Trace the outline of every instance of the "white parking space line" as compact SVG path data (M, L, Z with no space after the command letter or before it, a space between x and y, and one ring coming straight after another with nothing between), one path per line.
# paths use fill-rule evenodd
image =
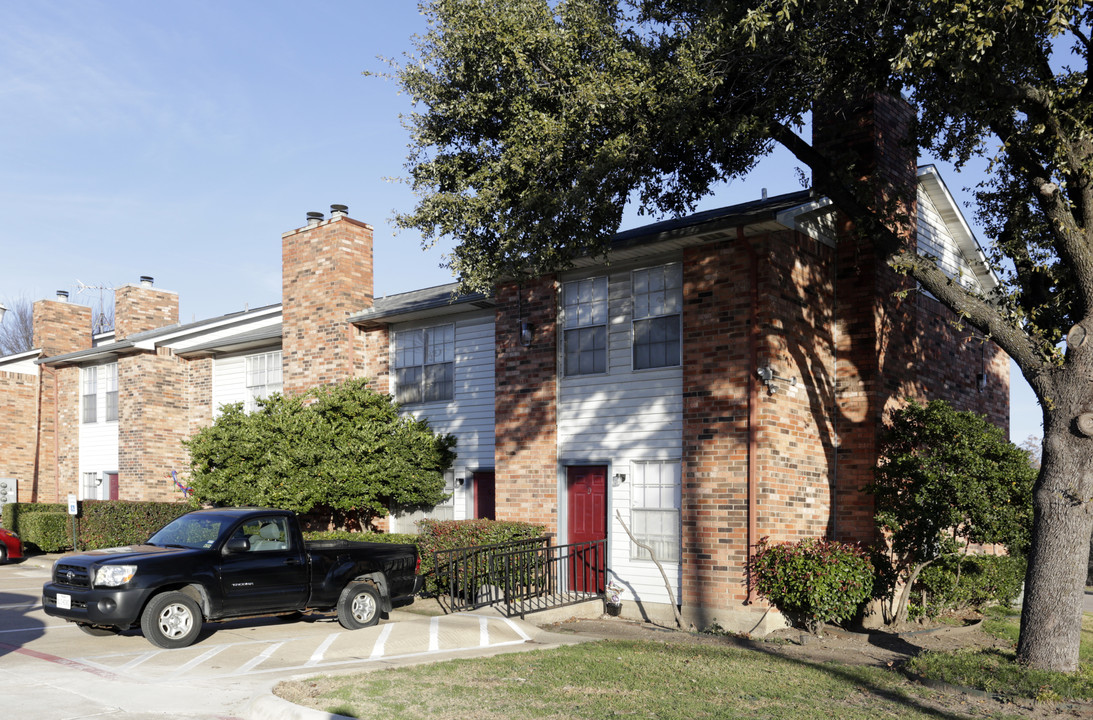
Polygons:
M0 610L25 609L33 609L41 607L40 603L37 603L32 601L32 602L16 604L6 604L0 605Z
M434 616L430 619L429 634L429 652L436 652L439 648L439 617Z
M312 654L306 665L309 666L314 666L321 662L324 657L326 652L332 644L342 633L334 633L329 635L328 635Z
M226 649L229 645L221 645L212 648L179 667L174 674L183 674L201 665Z
M395 626L395 623L388 623L383 626L380 634L374 646L371 654L369 658L371 660L383 657L385 650L385 645Z
M142 654L117 669L121 671L126 671L139 666L148 660L160 655L163 651L153 651Z
M273 644L256 657L241 666L234 674L247 674L254 668L259 665L273 655L273 653L285 644L284 642L279 642Z
M485 647L489 645L489 641L488 618L484 616L479 616L479 640L480 646Z

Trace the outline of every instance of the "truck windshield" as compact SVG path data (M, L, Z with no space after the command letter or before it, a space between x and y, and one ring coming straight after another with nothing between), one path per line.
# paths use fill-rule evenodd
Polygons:
M192 548L196 549L209 548L214 545L228 521L224 519L213 518L194 514L190 514L176 519L161 529L149 538L148 544L160 546L170 546Z

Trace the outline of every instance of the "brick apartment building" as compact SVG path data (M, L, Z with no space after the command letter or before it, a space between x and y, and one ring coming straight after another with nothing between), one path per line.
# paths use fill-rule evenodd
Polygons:
M684 615L694 622L759 633L773 621L750 596L744 570L751 546L763 535L782 541L822 535L869 542L873 533L871 498L860 491L871 478L883 416L907 397L944 398L1006 427L1009 411L1008 359L992 344L951 324L952 314L925 293L895 294L914 287L883 265L866 242L849 240L844 222L830 201L803 190L630 230L615 237L608 264L590 259L563 273L499 286L492 295L453 296L454 285L373 298L372 229L334 205L329 219L312 212L305 226L284 234L282 303L190 324L178 324L178 295L155 288L151 278L117 289L115 332L92 337L89 309L57 299L34 305L34 351L0 359L0 478L15 478L20 502L57 501L74 492L82 498L182 499L170 473L188 467L181 441L214 419L220 405L365 376L379 391L392 393L405 410L458 437L458 459L448 478L451 498L432 513L440 518L492 517L541 523L562 543L606 536L611 576L646 615L670 613L665 585L647 552L630 542L623 524L657 552ZM911 222L906 235L959 282L988 291L995 282L964 219L934 167L919 167L888 130L906 119L899 105L880 101L844 137L866 161L862 172L881 174L903 190ZM392 530L411 530L415 515L391 518Z

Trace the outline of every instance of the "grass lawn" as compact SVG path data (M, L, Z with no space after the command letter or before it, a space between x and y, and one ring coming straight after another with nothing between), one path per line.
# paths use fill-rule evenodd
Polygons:
M1069 675L1034 670L1017 665L1015 660L1020 618L1020 611L1004 608L990 608L983 624L984 631L1011 644L1011 649L1005 651L991 650L925 653L914 658L908 663L908 669L923 676L1002 695L1048 701L1073 699L1093 700L1093 614L1083 614L1082 624L1079 672Z
M546 718L743 718L770 719L836 718L855 720L971 717L930 701L931 692L907 681L901 673L880 668L813 663L731 646L641 641L608 640L550 649L336 677L321 677L279 686L278 694L294 702L333 713L363 718L451 720L516 720ZM984 717L982 707L974 716Z

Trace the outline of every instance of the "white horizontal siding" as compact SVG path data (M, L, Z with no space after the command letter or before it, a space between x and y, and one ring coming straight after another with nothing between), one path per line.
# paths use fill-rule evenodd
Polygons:
M457 440L456 449L457 457L453 466L454 478L464 478L465 484L455 488L455 519L465 519L472 516L470 475L474 470L494 468L495 420L495 378L494 363L496 348L493 313L479 313L460 316L455 320L454 379L454 395L452 401L406 405L401 408L403 412L419 419L426 419L434 432L454 435ZM389 336L393 338L396 331L432 325L437 323L417 323L392 327ZM396 531L415 532L413 527L402 527L396 522Z
M247 397L246 388L246 360L244 355L233 356L214 359L212 369L212 405L215 415L219 416L222 406L230 403L245 402Z
M630 463L645 460L680 460L682 449L683 402L681 366L638 371L632 370L631 273L628 269L610 274L608 289L609 306L607 374L560 378L558 383L557 424L557 452L563 464L608 464L608 549L612 580L626 589L625 599L668 604L669 596L660 574L652 560L630 560L630 540L616 514L620 513L629 527L631 500L629 481L615 486L610 479L617 474L631 475ZM681 582L681 565L669 563L663 565L678 601ZM559 474L559 497L566 498L565 471L563 467ZM559 368L564 367L564 336L559 332ZM568 527L567 508L562 508L562 528Z
M106 421L106 411L107 365L100 365L97 375L96 402L96 421L92 423L83 423L83 378L81 369L80 387L79 440L79 480L86 473L96 473L100 479L105 471L114 472L119 469L118 451L119 425L117 420Z
M980 287L969 261L961 253L957 243L927 192L920 188L918 192L918 230L917 234L918 252L935 258L939 268L950 277L958 280L964 287L976 289Z

